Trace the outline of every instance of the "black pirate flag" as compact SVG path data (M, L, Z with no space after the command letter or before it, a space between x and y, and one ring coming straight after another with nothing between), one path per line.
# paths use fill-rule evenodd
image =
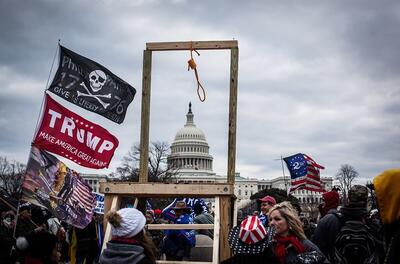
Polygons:
M60 45L59 66L54 78L48 90L57 95L72 103L92 112L99 114L119 124L123 122L128 106L134 98L136 91L133 87L121 79L106 68L98 63L80 55Z

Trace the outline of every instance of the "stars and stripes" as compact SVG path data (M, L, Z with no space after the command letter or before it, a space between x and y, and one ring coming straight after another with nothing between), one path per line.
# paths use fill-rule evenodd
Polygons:
M80 177L74 177L73 187L72 192L68 199L68 203L74 206L75 207L79 207L84 209L87 214L92 214L95 206L96 205L95 200L95 196L92 192L91 187L86 184Z
M320 179L320 169L324 169L324 167L315 162L312 158L305 154L299 153L294 155L287 157L283 159L286 163L291 175L291 184L290 193L298 189L302 189L319 192L325 192Z
M242 241L247 244L253 244L258 242L264 239L266 235L266 230L257 216L249 216L248 218L243 221L242 220L239 236Z

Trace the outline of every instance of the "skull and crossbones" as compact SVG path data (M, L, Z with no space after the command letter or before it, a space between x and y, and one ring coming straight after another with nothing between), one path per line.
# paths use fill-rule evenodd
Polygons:
M99 70L94 70L89 74L89 78L91 90L95 93L101 90L106 82L107 78L106 74L103 71ZM84 82L81 82L80 85L81 86L85 89L87 93L83 93L79 91L77 91L78 98L80 96L89 97L97 99L104 109L108 109L107 108L110 104L111 103L106 103L100 98L111 98L111 93L110 93L106 95L96 95L91 92L86 86Z

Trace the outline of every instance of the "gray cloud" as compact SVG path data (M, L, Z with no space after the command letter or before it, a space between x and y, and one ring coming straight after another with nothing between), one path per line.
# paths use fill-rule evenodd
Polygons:
M247 177L270 178L282 175L279 157L300 152L309 154L327 168L322 175L334 175L341 165L347 163L353 165L365 179L370 179L384 169L398 166L400 159L399 121L400 111L399 64L399 4L395 1L302 1L253 1L245 3L241 1L115 1L0 1L0 80L2 84L0 91L0 154L25 162L58 39L67 47L102 64L137 88L137 95L128 112L125 123L119 126L90 113L80 112L118 136L120 144L113 161L111 171L134 143L139 141L140 121L142 57L146 42L157 41L239 39L240 49L237 148L237 170ZM178 129L184 125L188 102L192 100L196 123L206 134L214 158L216 173L225 174L226 168L230 53L226 51L201 51L201 57L195 57L202 82L206 88L207 98L205 103L198 102L193 72L185 71L189 52L153 52L150 139L172 141Z

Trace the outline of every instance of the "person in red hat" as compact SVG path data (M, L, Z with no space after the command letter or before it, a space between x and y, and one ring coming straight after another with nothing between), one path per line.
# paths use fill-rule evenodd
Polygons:
M260 211L259 218L262 223L265 226L263 227L268 227L268 219L267 215L269 211L276 203L276 201L274 197L268 195L260 199L258 199L258 201L260 204Z
M333 260L334 250L334 243L336 238L336 234L338 233L340 228L340 224L338 220L338 212L337 208L339 204L339 195L337 191L333 190L328 192L323 193L322 196L323 201L320 206L320 210L321 218L314 233L312 237L312 241L317 245L327 258L331 261Z

